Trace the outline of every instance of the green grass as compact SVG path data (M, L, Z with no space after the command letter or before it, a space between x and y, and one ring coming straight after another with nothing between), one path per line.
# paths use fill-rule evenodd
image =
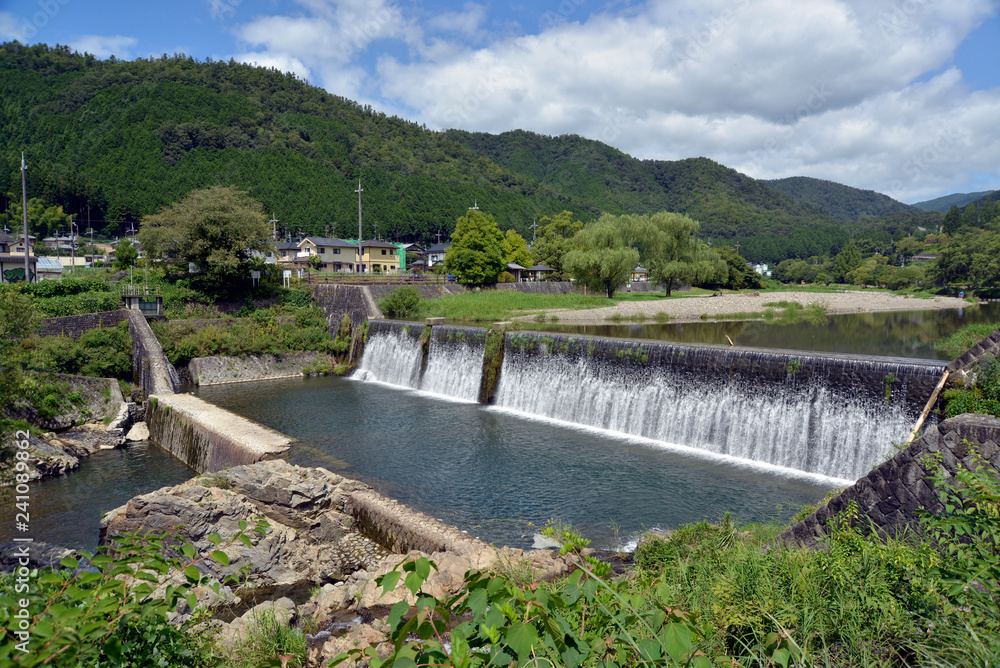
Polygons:
M956 357L962 354L983 339L990 335L1000 327L1000 322L966 325L938 344L938 348L947 354Z

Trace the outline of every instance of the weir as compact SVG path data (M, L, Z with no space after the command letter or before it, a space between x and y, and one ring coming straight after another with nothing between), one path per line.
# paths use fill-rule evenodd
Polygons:
M696 449L711 453L841 479L856 480L884 459L895 443L903 444L945 367L941 362L857 356L849 358L793 351L743 349L606 339L535 332L507 332L499 383L490 403L504 409ZM421 340L422 326L390 322L371 322L367 347L361 367L367 378L474 402L482 375L485 331L477 328L434 327L425 356Z
M370 321L366 346L359 370L360 377L467 401L478 401L485 343L485 330L465 327L437 326L430 328L430 338L425 349L423 337L427 336L422 326L383 321Z

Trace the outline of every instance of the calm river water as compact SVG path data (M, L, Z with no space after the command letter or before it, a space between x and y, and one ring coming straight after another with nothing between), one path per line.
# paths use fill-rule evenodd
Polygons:
M553 517L576 524L599 545L613 541L612 523L618 523L622 538L648 527L671 528L685 522L717 518L726 510L743 520L764 519L786 514L791 506L821 499L832 483L702 459L657 443L620 439L604 434L536 420L381 385L333 378L318 378L201 388L198 395L300 439L288 457L295 463L338 470L369 482L377 489L484 538L513 545L529 545L536 526ZM651 338L683 342L725 343L727 333L738 345L822 351L942 359L931 343L968 323L1000 319L1000 303L973 309L831 316L824 325L782 325L754 322L572 327L548 324L544 329L620 337ZM134 496L189 479L194 472L158 448L144 443L96 454L70 475L33 484L31 513L33 538L90 550L96 545L100 516ZM9 541L13 534L13 516L0 519L0 542Z

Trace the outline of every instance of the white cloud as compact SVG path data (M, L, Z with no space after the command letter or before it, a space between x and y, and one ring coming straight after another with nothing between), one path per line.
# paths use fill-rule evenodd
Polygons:
M236 9L240 3L240 0L208 0L210 12L213 18L219 19L235 15Z
M801 174L879 190L904 199L939 194L943 184L961 185L974 170L1000 182L1000 150L988 120L1000 112L997 90L972 95L951 63L958 46L977 25L1000 9L999 0L955 0L947 4L923 0L658 0L588 15L576 0L560 4L568 10L551 17L543 13L541 32L486 39L487 6L473 2L418 23L391 0L297 0L297 12L257 17L235 30L247 49L238 59L266 63L319 81L327 90L433 126L497 132L521 128L548 134L573 133L604 141L639 158L676 159L704 155L757 177L772 178ZM937 133L954 127L962 130L933 160L919 160L923 152L930 156ZM390 43L405 47L377 55L374 50Z
M89 53L104 60L112 55L120 59L131 59L131 48L137 44L137 38L119 35L110 36L92 35L82 35L70 43L71 48L80 53Z
M298 59L278 54L260 53L245 53L234 56L234 59L240 62L268 68L274 68L282 72L291 72L301 79L306 80L310 77L310 69Z
M434 31L455 33L469 37L475 36L479 32L487 17L487 9L482 5L467 1L460 12L444 12L433 17L427 21L427 28Z
M524 35L476 49L466 47L448 58L408 62L385 58L379 70L384 97L420 111L420 120L432 126L498 132L520 127L548 134L575 133L604 141L641 158L674 159L704 155L757 176L773 178L803 173L909 198L939 191L941 182L960 183L972 169L994 175L1000 185L1000 148L986 119L1000 112L998 94L969 95L958 71L948 71L923 84L914 82L949 65L958 45L977 24L997 10L996 1L968 0L944 4L923 0L814 0L805 4L794 0L653 0L630 14L596 14L581 22L566 21L537 35ZM962 128L962 139L916 168L909 160L949 127Z

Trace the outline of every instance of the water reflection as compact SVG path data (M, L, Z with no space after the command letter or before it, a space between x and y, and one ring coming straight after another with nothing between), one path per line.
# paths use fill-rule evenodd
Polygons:
M777 322L750 321L649 324L624 324L576 325L553 323L523 323L524 329L625 338L643 338L685 343L703 343L728 345L727 336L738 346L800 350L847 354L855 354L947 360L951 357L935 347L935 342L947 337L965 325L1000 321L1000 303L989 303L966 309L934 310L894 312L874 312L828 316L823 324L815 324L804 321L785 324Z

